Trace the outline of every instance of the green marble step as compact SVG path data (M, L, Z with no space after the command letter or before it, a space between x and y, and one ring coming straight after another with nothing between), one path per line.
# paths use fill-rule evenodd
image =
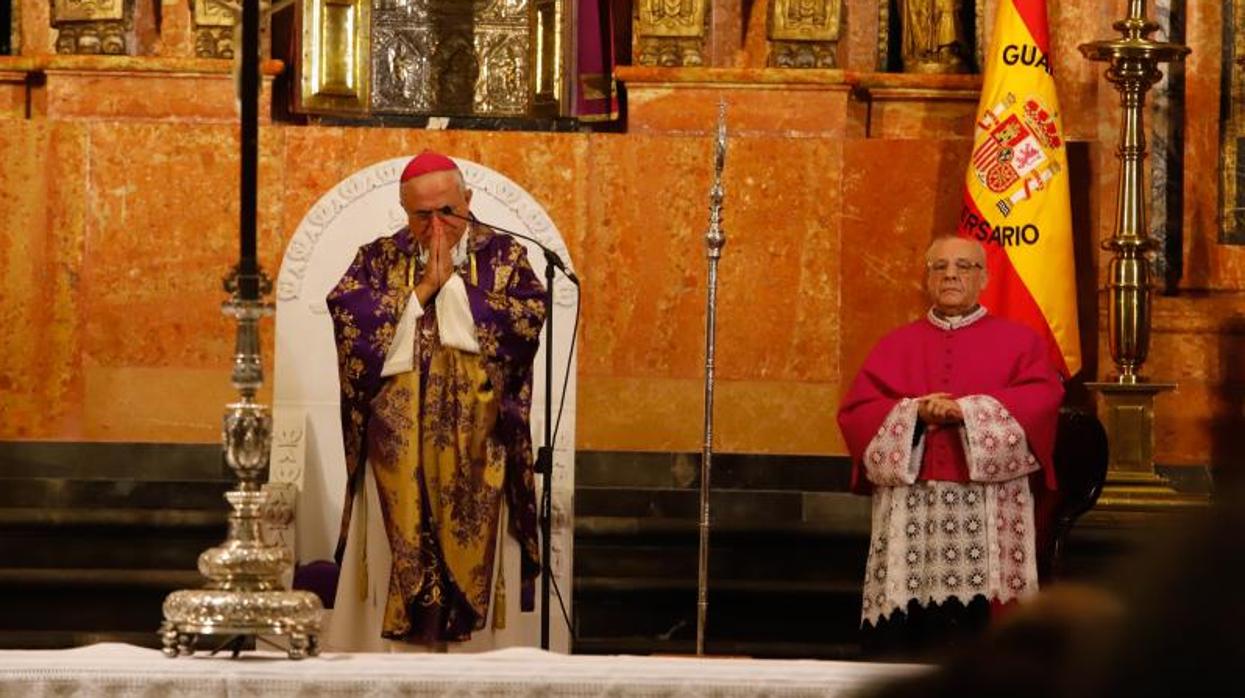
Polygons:
M211 510L227 511L229 507L223 495L233 484L223 480L153 480L53 477L0 477L0 509L25 508L80 510L102 510L115 509L138 510Z
M870 512L870 499L841 492L809 492L794 490L742 490L718 489L710 495L711 531L749 531L868 535ZM587 486L578 486L575 493L576 535L629 535L651 532L679 533L697 529L699 520L699 492L691 489Z
M112 443L102 442L0 441L0 477L8 477L143 480L228 480L233 477L223 462L221 445L216 444Z
M118 570L43 568L0 568L0 617L5 631L76 633L154 632L163 620L162 607L164 598L173 590L201 588L205 580L196 572L176 570Z
M866 538L802 538L753 535L743 536L719 536L711 539L709 558L709 579L717 582L747 584L817 584L858 586L864 569L868 543ZM691 537L683 537L674 542L651 539L607 540L597 539L577 541L574 558L574 571L577 587L591 579L602 583L637 583L641 580L693 585L698 575L699 563L697 541Z
M845 646L857 642L860 607L859 589L737 588L709 585L708 590L708 610L707 637L718 642L823 644ZM575 587L574 615L577 643L625 639L632 642L645 638L655 643L694 640L697 614L697 595L694 582L677 589L624 588L586 590Z
M785 490L815 492L847 491L850 477L850 461L847 457L768 454L741 454L723 453L713 455L711 480L714 490ZM579 451L576 455L576 486L616 488L699 488L700 453L600 451Z

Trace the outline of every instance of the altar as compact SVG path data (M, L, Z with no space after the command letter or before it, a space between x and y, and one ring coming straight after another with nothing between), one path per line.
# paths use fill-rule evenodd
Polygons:
M239 658L198 656L170 661L155 650L117 643L105 643L69 650L0 652L0 695L147 696L265 696L534 696L560 698L603 696L618 698L633 696L806 697L855 695L860 689L884 680L914 675L929 669L920 665L828 661L622 656L569 656L528 648L513 648L472 655L416 654L329 654L296 662L286 661L284 653L249 653Z

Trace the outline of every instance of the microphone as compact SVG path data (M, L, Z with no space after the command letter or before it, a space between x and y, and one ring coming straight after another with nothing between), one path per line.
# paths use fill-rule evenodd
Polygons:
M574 272L570 270L560 257L551 249L540 241L530 236L483 222L476 218L472 212L468 211L468 215L464 216L456 213L451 206L447 205L431 211L437 215L463 220L472 223L478 223L502 233L531 242L538 246L544 254L548 263L561 271L570 282L579 287L580 283Z

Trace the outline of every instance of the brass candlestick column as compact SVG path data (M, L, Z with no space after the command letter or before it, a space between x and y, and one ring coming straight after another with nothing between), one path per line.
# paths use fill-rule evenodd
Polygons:
M1105 76L1121 94L1123 117L1117 154L1120 166L1114 235L1102 247L1112 253L1108 274L1108 341L1117 372L1113 380L1086 384L1102 396L1110 448L1109 478L1099 503L1102 508L1143 508L1187 504L1197 500L1177 494L1154 470L1154 400L1157 394L1175 388L1175 384L1151 382L1139 374L1148 353L1151 325L1150 254L1156 243L1148 237L1144 164L1146 149L1143 121L1145 94L1163 76L1157 64L1183 59L1191 50L1184 45L1155 41L1149 37L1161 27L1146 17L1144 0L1130 0L1126 18L1113 24L1122 37L1083 44L1078 48L1087 59L1110 63Z

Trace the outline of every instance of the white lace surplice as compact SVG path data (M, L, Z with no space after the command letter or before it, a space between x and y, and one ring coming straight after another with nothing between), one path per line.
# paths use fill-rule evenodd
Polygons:
M905 610L910 599L924 606L956 598L966 604L976 595L1003 603L1037 591L1033 501L1026 476L1040 467L1029 449L1022 427L997 400L983 394L957 399L966 420L961 430L971 482L917 481L923 454L924 435L914 441L917 418L917 401L903 398L890 412L865 452L865 471L874 488L872 507L872 536L864 583L862 621L874 624L898 610Z

